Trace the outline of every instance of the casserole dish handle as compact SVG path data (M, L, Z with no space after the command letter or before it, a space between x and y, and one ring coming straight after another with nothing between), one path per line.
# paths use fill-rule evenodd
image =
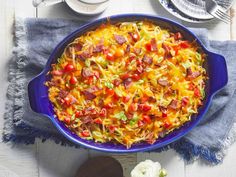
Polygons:
M42 74L43 75L39 75L31 80L28 85L28 94L30 106L33 111L39 113L43 114L47 114L48 101L47 101L48 99L46 87L44 85L44 75Z
M225 59L222 55L217 54L213 53L209 53L209 54L208 70L210 78L214 78L210 80L210 93L214 94L225 86L227 85L228 79L227 67Z

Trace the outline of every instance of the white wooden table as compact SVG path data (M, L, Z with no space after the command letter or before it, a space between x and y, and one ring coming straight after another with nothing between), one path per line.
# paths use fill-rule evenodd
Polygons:
M80 164L84 162L89 157L102 154L101 152L97 152L90 150L81 150L69 147L63 147L49 141L44 143L37 141L36 144L27 146L23 145L11 145L0 142L0 177L73 177ZM82 18L71 11L63 4L59 4L51 7L39 8L37 9L32 6L31 0L0 0L0 74L0 134L2 130L5 99L7 87L7 65L12 48L12 28L14 17L59 18ZM147 159L151 159L160 161L163 167L168 170L169 177L236 177L236 170L235 166L236 156L236 144L229 148L228 154L225 158L223 163L217 166L210 167L198 162L191 164L185 164L174 151L170 150L166 152L159 153L137 153L129 155L107 154L116 157L122 164L124 168L125 177L129 177L130 170L140 161ZM156 0L111 0L109 8L102 14L98 17L116 14L133 12L153 14L167 17L175 20L187 26L194 27L203 27L209 29L211 39L220 40L236 40L236 17L233 17L231 24L226 24L214 21L206 24L195 25L188 23L182 22L166 12ZM236 2L229 12L232 17L236 8Z

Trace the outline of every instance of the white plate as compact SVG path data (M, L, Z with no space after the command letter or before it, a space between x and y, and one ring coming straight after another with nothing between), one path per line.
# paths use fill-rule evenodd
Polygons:
M80 14L87 15L95 15L101 13L108 7L109 1L106 1L102 3L94 4L90 4L82 2L78 0L65 0L65 1L70 8L76 12Z
M214 17L210 14L206 12L205 7L205 0L171 0L175 7L183 13L189 16L189 17L206 20L213 19ZM232 0L224 0L225 2L230 4L229 6L225 6L223 7L219 2L219 4L223 9L225 11L230 8L230 6L232 2ZM217 3L217 0L216 1Z
M195 18L188 15L190 14L184 13L177 8L173 3L171 0L158 0L163 7L170 13L180 19L187 22L196 23L203 23L208 22L214 18L212 15L210 18L203 19L199 18L198 19L198 15L196 16L197 18ZM201 0L190 0L193 1L203 1ZM186 0L178 0L181 1L188 1ZM231 2L233 2L233 0L228 0ZM228 8L230 8L229 6ZM232 3L231 4L232 6Z

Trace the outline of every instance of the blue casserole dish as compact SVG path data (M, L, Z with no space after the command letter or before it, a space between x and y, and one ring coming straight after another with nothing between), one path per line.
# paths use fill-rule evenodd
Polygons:
M207 111L211 102L213 96L221 89L227 84L228 77L227 74L227 68L225 60L223 56L216 54L211 52L206 49L198 38L190 31L183 26L177 23L167 19L159 17L146 15L136 14L129 14L123 15L112 16L108 18L103 18L87 24L81 27L77 30L66 37L63 41L59 43L51 54L45 67L43 71L37 76L30 81L28 87L28 91L29 99L32 110L49 118L62 135L63 135L69 140L75 143L75 144L84 146L88 148L109 152L118 152L123 153L143 151L148 151L159 148L177 140L185 135L197 125ZM48 97L48 88L43 84L51 77L47 74L51 69L51 64L55 63L60 56L63 52L65 47L77 37L85 33L86 32L94 29L100 25L107 22L108 20L112 23L122 22L127 21L134 21L149 20L156 24L173 32L178 31L182 33L185 38L191 41L195 40L202 49L207 55L205 66L209 79L206 84L206 96L202 106L199 109L199 114L193 115L191 121L187 123L183 126L162 138L157 140L154 144L140 143L134 145L129 149L122 145L110 143L96 143L92 141L89 141L82 139L72 132L61 122L56 118L53 110L53 106Z

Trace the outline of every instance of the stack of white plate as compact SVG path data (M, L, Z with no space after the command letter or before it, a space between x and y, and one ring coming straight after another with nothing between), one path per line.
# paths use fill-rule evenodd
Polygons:
M71 9L80 14L87 15L95 15L101 13L107 8L109 0L33 0L33 5L36 7L44 6L48 6L60 3L66 3Z
M175 16L185 21L189 22L198 23L207 22L213 19L214 17L205 11L205 0L159 0L160 4L168 11ZM227 11L231 6L233 2L233 0L216 0L217 3L221 6L223 10ZM222 2L225 2L230 5L227 6L223 5Z

